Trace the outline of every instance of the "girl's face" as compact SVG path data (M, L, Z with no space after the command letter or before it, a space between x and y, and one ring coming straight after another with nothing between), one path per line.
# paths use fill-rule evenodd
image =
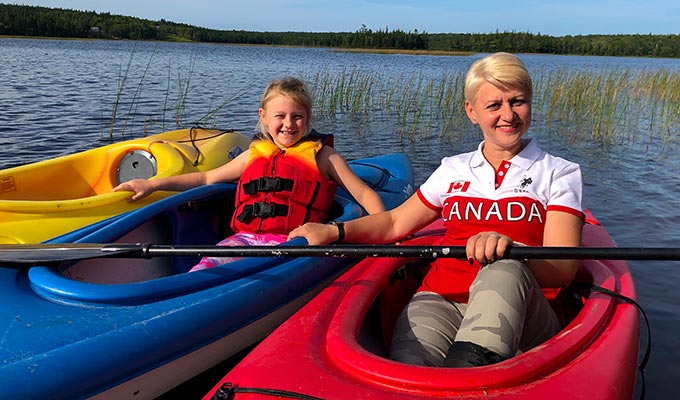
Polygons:
M521 138L528 131L531 120L531 103L529 98L524 92L519 90L498 88L490 83L486 82L480 86L477 98L473 104L466 102L465 106L467 114L473 123L479 125L484 135L485 145L489 145L497 149L515 153L522 149Z
M309 117L304 106L303 106L288 96L282 95L271 99L266 103L264 108L259 108L259 115L264 125L274 141L280 148L284 149L293 145L302 139L306 132Z

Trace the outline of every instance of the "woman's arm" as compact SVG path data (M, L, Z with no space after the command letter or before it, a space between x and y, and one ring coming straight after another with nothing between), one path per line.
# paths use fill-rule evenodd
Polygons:
M378 244L391 243L403 238L423 227L440 217L439 213L425 206L417 196L413 195L401 205L395 209L366 216L344 223L345 237L343 242L352 243L365 243ZM338 227L333 225L314 223L308 223L291 231L288 238L305 237L310 245L322 245L334 242L338 239Z
M548 211L544 228L544 237L543 246L570 247L580 246L583 226L583 220L575 215L559 211ZM566 287L571 283L579 267L579 260L548 260L530 259L528 263L529 268L541 287ZM514 244L513 240L508 236L492 231L484 231L472 236L468 240L466 246L466 253L470 262L477 261L483 265L490 263L502 257L506 250Z
M558 211L548 211L544 231L544 237L543 246L550 246L573 247L581 246L582 240L583 220L577 216L569 213ZM529 265L530 269L537 280L542 287L566 287L572 282L579 268L579 260L529 260Z

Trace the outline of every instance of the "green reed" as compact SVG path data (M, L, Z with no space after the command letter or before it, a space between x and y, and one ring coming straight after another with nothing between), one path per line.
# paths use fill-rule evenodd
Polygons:
M212 104L213 103L209 104L207 113L201 117L197 119L195 123L200 126L213 127L217 126L219 123L218 119L219 117L219 113L224 110L226 106L230 104L239 98L247 94L247 92L245 89L240 92L238 92L225 99L221 100L217 106L213 106Z
M125 120L123 124L122 131L124 133L128 125L128 123L133 124L134 122L134 117L137 113L139 102L140 97L142 90L144 80L148 72L158 48L158 44L156 44L148 61L143 71L135 90L126 115Z
M191 80L194 70L197 56L197 52L193 51L189 59L189 66L185 77L182 73L183 69L179 68L177 70L178 96L175 102L175 120L177 127L182 126L186 116L186 103L191 87Z
M320 115L328 117L340 113L365 114L371 111L371 102L374 83L377 77L372 75L366 71L358 68L344 70L339 74L334 74L327 68L322 68L308 78L308 82L314 93L314 96L317 101L315 107Z
M324 68L305 78L312 90L315 101L315 113L323 117L330 117L342 114L351 115L364 114L373 119L384 117L396 121L397 133L402 140L414 140L419 137L431 135L432 131L436 130L438 136L443 138L460 125L462 117L459 113L463 100L461 80L460 76L444 74L438 79L430 79L421 73L405 74L398 76L387 76L375 71L367 71L357 67L333 74L328 68Z
M669 151L680 143L680 72L663 69L642 70L627 68L601 69L591 68L566 68L533 72L534 92L533 103L534 135L559 135L563 140L575 143L618 144L635 144ZM414 142L423 138L437 138L441 140L457 140L480 136L479 128L471 124L464 110L464 71L446 71L435 77L417 70L394 76L381 71L354 66L336 72L325 66L302 75L313 93L315 114L323 118L356 117L368 122L385 121L386 128L402 140ZM160 120L164 131L166 110L173 110L174 123L178 129L185 125L187 100L195 86L192 79L196 61L195 53L188 68L178 69L175 76L169 63L165 97L162 101ZM111 136L116 118L126 87L135 51L134 47L124 72L122 67L109 130ZM241 93L218 101L196 123L216 123L218 112L245 93ZM128 114L136 114L136 105L146 73L144 71L135 90ZM155 117L146 117L145 132L149 125L158 123ZM173 95L172 88L178 91Z
M636 142L645 144L658 139L663 143L677 142L678 134L678 120L680 111L680 77L677 72L671 72L667 70L648 70L639 72L619 68L607 71L573 70L564 69L555 73L546 80L541 92L542 96L533 102L547 106L545 117L546 125L568 126L566 134L574 141L592 141L604 143L623 144Z
M637 70L619 67L614 69L570 68L534 73L533 119L541 122L547 129L535 130L535 134L558 134L570 142L591 142L605 144L650 143L659 141L664 149L678 144L680 115L680 74L667 70ZM357 67L333 74L327 68L315 73L308 80L314 92L316 113L323 116L370 113L373 120L396 120L397 133L402 140L414 141L418 138L436 136L441 139L460 138L464 135L479 134L469 121L464 111L463 72L443 73L439 76L426 76L419 70L397 76L389 76L379 71L368 71Z
M191 121L187 121L187 102L191 93L197 86L192 79L196 65L197 53L193 52L190 57L188 67L179 67L174 71L172 60L168 60L168 74L159 115L149 114L144 117L143 132L145 136L153 126L160 125L161 131L185 128L189 126L198 125L209 128L217 127L219 114L229 104L244 94L244 92L234 94L225 99L219 100L216 105L210 104L205 114ZM134 123L140 107L144 83L157 51L158 45L154 48L141 72L134 90L127 89L131 78L136 50L136 44L132 50L124 70L122 65L119 69L117 90L109 121L108 134L112 141L120 108L124 104L128 104L128 110L120 129L121 136L125 136L127 132ZM166 127L167 112L172 110L173 127Z
M113 132L117 115L118 109L120 105L122 97L125 91L125 87L130 71L133 61L136 48L136 43L133 47L124 74L122 71L122 65L119 71L119 78L116 95L111 113L110 121L109 126L109 132L108 132L110 139L113 139Z

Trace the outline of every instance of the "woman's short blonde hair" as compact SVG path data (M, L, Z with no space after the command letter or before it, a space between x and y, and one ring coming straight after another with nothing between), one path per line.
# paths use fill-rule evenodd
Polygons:
M466 100L470 103L474 103L478 95L480 87L483 83L488 82L497 87L522 91L528 96L528 100L531 101L532 93L532 82L528 72L524 64L517 56L504 52L498 52L485 57L474 62L468 71L465 81L465 88L464 88Z

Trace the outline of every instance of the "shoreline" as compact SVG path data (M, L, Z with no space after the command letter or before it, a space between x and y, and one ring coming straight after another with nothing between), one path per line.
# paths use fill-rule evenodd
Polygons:
M182 43L211 44L218 45L245 46L280 47L311 47L309 46L282 45L262 44L236 43L220 42L201 42L185 40L137 40L121 39L99 38L61 37L51 36L35 36L13 35L0 35L0 39L23 39L46 40L99 41L97 40L108 41L153 42ZM449 56L468 56L478 54L475 52L434 50L389 49L381 48L351 48L329 47L320 46L316 48L323 48L335 52L353 53L362 54L391 54L414 55Z

